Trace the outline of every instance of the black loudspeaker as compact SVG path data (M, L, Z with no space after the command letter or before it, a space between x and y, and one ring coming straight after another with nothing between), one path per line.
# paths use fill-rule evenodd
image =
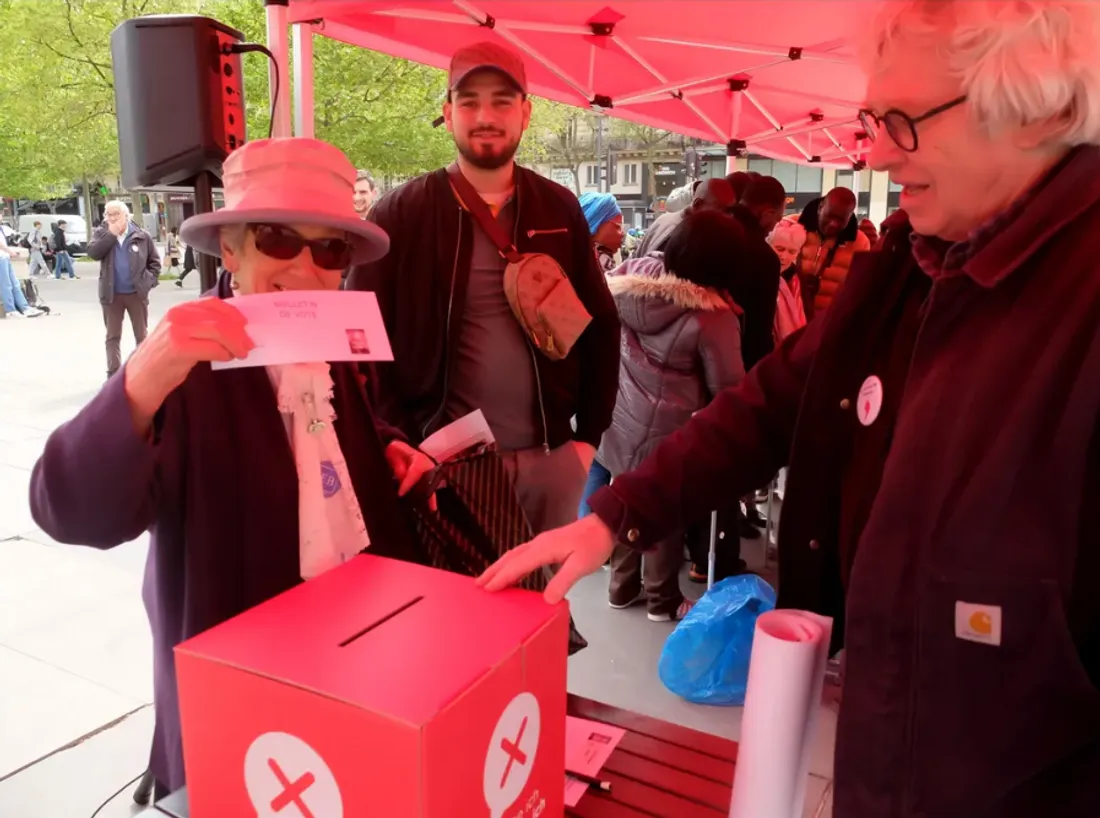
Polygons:
M220 176L223 159L246 140L241 55L223 53L223 47L242 42L244 34L207 17L188 15L158 15L126 20L111 33L111 47L122 180L126 189L187 183L205 170Z

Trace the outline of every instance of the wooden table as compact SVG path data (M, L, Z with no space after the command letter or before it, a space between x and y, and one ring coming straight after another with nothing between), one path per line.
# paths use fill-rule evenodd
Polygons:
M724 818L728 815L737 745L730 741L571 695L568 704L569 715L618 726L626 730L626 734L601 772L600 778L612 782L612 791L608 793L589 791L574 809L566 809L566 815L575 818ZM143 818L190 818L185 791L180 790L141 814Z

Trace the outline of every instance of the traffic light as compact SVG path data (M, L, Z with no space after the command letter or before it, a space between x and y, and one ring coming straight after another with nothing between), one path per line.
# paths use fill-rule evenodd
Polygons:
M690 147L685 150L683 161L688 178L693 179L699 177L700 165L698 153L694 147Z

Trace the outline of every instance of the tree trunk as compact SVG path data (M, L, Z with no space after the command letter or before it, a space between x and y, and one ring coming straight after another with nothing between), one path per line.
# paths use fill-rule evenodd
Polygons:
M82 178L83 188L84 216L86 227L86 241L91 242L93 217L91 193L87 174L85 173Z

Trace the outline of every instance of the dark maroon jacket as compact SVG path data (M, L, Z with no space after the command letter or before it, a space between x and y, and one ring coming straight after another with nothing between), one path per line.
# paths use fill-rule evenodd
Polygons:
M639 468L592 498L591 507L626 542L646 548L726 500L765 484L781 465L790 467L780 532L780 606L815 610L842 620L847 656L845 689L837 736L835 805L838 818L1083 818L1100 815L1100 267L1100 148L1080 148L1013 222L967 263L964 273L937 278L927 301L886 465L847 587L841 586L837 552L841 478L855 426L855 399L902 290L903 273L913 264L908 230L891 231L883 250L857 256L844 289L828 313L788 339L736 388L721 394ZM997 647L956 638L956 603L960 602L1001 608L1002 638Z
M295 464L271 382L263 368L214 371L205 363L196 367L161 408L151 443L135 434L124 389L125 366L75 417L52 433L32 474L29 497L35 522L56 541L107 549L136 538L147 529L151 534L143 595L153 634L156 723L150 767L159 782L173 790L185 784L173 652L174 645L299 584L298 485ZM372 554L409 559L415 549L382 446L399 433L375 422L366 393L350 365L332 365L337 434L370 535Z

